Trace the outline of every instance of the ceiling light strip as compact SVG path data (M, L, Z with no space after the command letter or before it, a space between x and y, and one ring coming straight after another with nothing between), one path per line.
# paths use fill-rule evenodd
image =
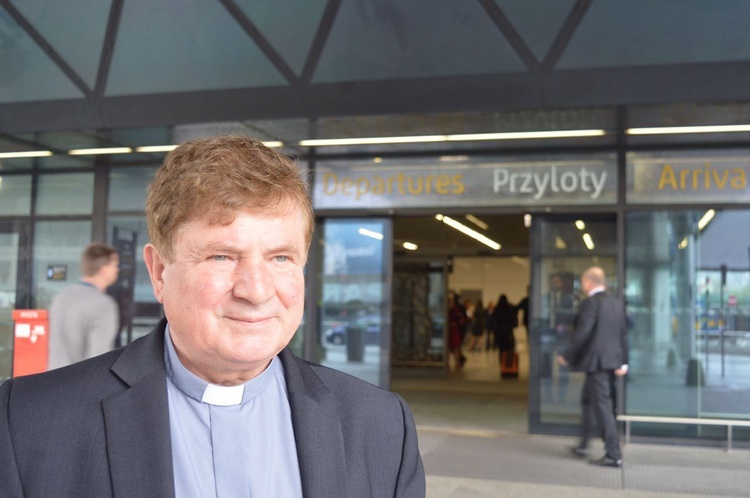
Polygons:
M125 154L132 153L133 149L129 147L112 147L108 148L100 148L78 149L73 149L68 151L68 155L89 155L112 154Z
M605 130L601 129L589 129L587 130L570 130L548 131L515 132L493 133L469 134L464 134L446 135L447 141L467 141L498 140L531 139L550 138L570 138L581 137L602 136L606 134Z
M359 234L378 240L383 240L384 236L382 233L377 232L373 231L363 228L359 228L358 231Z
M630 135L647 135L670 134L706 133L720 133L743 132L750 132L750 124L744 125L732 125L698 126L666 127L658 127L630 128L625 132Z
M302 146L312 147L321 146L364 145L394 144L405 143L455 142L462 141L499 140L554 138L567 138L601 136L607 133L602 129L588 129L586 130L569 130L547 131L494 133L434 135L412 136L374 137L347 138L335 139L313 139L301 140L298 144Z
M436 219L448 225L462 233L496 250L502 249L500 244L451 218L437 213Z
M377 137L348 138L334 139L313 139L301 140L299 143L300 146L311 146L309 147L322 146L353 145L369 145L386 144L409 143L442 142L446 141L445 135L429 135L427 136L409 136Z
M483 221L471 214L466 214L465 217L467 219L476 225L484 230L488 230L489 226Z
M152 146L144 146L136 147L135 150L136 152L145 153L169 152L177 148L177 145L154 145Z
M595 247L593 240L590 234L585 232L582 236L584 243L589 250L593 250Z
M708 209L704 214L698 222L698 227L699 231L702 231L709 223L715 216L716 213L714 209Z
M48 157L53 155L52 151L46 150L38 150L36 151L24 151L8 152L4 152L0 153L0 159L21 158L47 157Z

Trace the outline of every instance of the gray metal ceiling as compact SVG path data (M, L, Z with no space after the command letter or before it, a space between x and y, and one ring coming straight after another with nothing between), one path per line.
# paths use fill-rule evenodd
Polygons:
M265 0L0 0L0 133L105 129L200 122L407 113L484 111L683 102L748 100L750 84L750 3L745 0L681 0Z

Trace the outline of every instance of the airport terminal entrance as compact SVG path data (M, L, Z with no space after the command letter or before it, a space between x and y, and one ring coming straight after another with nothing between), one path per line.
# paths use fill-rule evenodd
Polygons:
M583 270L592 265L602 266L607 271L609 287L617 288L617 231L615 215L566 215L478 214L461 213L442 216L397 216L393 218L348 218L324 220L324 269L321 343L323 363L349 372L402 394L417 412L422 401L434 411L434 396L447 396L445 417L458 404L468 404L479 414L476 423L492 430L561 434L572 433L578 428L581 377L558 366L554 359L567 342L580 297L578 279ZM527 328L524 324L524 313L514 309L518 322L513 331L518 363L518 376L503 376L491 318L478 331L467 325L461 345L462 366L449 351L448 294L455 293L471 317L481 308L489 315L502 299L515 308L528 296ZM466 234L467 229L488 239L481 241ZM488 246L497 242L499 249Z
M580 423L580 394L584 378L582 372L573 372L557 364L556 358L567 346L575 317L582 299L579 279L584 270L592 266L602 266L607 276L607 287L619 293L617 275L617 226L615 215L573 215L569 216L536 216L532 228L531 269L530 363L529 392L529 431L533 433L577 434Z

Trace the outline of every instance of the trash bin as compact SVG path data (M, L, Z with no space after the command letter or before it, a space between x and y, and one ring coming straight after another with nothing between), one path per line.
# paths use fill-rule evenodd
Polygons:
M346 329L346 338L347 360L350 362L363 362L364 358L365 341L364 340L364 329L356 326L348 326Z

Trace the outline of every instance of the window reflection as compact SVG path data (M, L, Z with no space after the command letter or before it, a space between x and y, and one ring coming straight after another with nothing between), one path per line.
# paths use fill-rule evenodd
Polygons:
M385 301L386 272L383 241L387 223L374 219L327 220L322 228L323 238L322 256L323 260L322 297L320 312L320 344L324 354L321 364L344 371L380 386L389 362L381 360L382 350L387 352L390 342L390 322Z
M747 395L750 384L750 232L742 227L750 226L750 211L717 211L707 223L706 210L675 212L666 211L630 213L627 218L626 294L632 323L630 338L631 364L627 395L627 413L633 414L705 417L747 418L750 411L750 399ZM633 434L679 434L702 437L725 437L724 428L663 426L635 424Z

